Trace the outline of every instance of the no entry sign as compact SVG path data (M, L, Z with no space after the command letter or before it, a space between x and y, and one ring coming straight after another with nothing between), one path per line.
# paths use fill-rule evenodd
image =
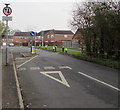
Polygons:
M12 9L9 7L4 7L3 9L3 13L7 16L11 14L12 13Z

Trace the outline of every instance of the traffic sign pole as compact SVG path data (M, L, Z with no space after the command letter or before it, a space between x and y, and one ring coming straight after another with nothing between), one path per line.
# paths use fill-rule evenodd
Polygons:
M6 21L6 67L8 64L7 60L8 56L7 53L8 55L7 51L8 53L8 47L7 49L8 43L8 21Z
M7 49L8 43L8 21L11 21L13 19L10 17L8 17L12 12L12 9L9 7L7 6L9 5L11 4L6 4L5 3L6 7L3 8L3 13L7 16L5 17L3 17L3 21L6 21L6 67L8 64L8 59L7 61L8 57L8 47Z
M34 47L36 46L36 43L35 43L35 36L36 36L36 33L32 31L32 32L30 32L30 35L32 38L31 52L33 52L34 53L36 51ZM34 49L33 49L34 48ZM34 51L34 52L33 52Z

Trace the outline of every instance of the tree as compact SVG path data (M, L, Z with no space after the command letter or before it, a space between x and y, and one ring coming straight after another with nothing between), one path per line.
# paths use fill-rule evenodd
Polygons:
M86 46L86 51L87 55L97 56L101 56L102 57L106 56L110 58L114 56L115 58L116 56L117 60L120 52L120 15L120 10L119 3L117 2L111 2L107 1L109 2L84 2L82 6L78 5L77 6L76 10L73 11L73 19L71 23L72 26L75 27L80 28L78 29L83 30L82 33L83 34Z
M1 36L5 28L5 24L4 23L0 21L0 34Z

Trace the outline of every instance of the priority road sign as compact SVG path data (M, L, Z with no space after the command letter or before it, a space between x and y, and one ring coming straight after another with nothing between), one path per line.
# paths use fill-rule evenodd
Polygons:
M9 7L4 7L3 9L3 13L7 16L11 14L12 13L12 9Z

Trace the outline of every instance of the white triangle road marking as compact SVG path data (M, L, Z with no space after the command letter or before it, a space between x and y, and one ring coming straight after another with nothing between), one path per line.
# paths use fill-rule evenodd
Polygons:
M63 75L61 71L45 71L43 72L39 72L42 74L60 83L68 87L70 87L70 86ZM59 74L59 75L61 79L61 80L58 79L48 74L52 74L50 73L58 74Z

